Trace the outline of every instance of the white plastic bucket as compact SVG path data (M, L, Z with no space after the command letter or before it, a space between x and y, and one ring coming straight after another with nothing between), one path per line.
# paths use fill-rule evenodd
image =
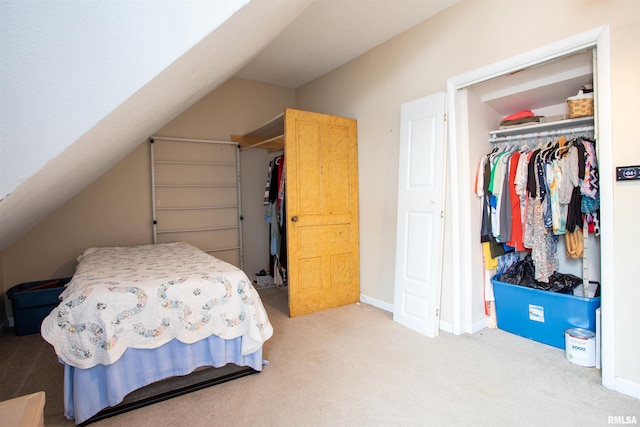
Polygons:
M595 333L586 329L576 328L570 328L565 331L565 352L567 360L575 364L587 367L591 367L595 366L596 353L595 348Z

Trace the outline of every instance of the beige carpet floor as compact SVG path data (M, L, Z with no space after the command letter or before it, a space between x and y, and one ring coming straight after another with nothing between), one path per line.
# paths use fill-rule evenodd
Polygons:
M575 365L565 359L564 351L495 329L488 329L473 335L455 336L445 333L433 339L422 336L392 321L392 314L364 304L356 304L295 318L288 318L286 291L273 288L259 291L275 329L274 335L264 346L264 358L270 362L262 372L97 422L93 426L472 426L605 426L622 416L634 417L640 424L640 401L602 387L599 370ZM63 417L62 398L62 370L51 347L37 335L18 337L11 332L0 337L0 401L41 390L46 391L45 426L70 426L74 424Z

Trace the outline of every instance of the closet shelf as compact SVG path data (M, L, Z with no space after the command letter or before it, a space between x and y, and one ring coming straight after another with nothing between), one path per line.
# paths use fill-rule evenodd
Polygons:
M491 140L502 137L525 134L532 134L559 130L577 128L588 126L593 126L595 117L591 116L577 118L557 121L516 127L507 129L494 130L489 132L490 138Z
M243 135L232 135L231 140L238 143L242 149L259 148L265 149L272 151L283 150L284 146L284 113L282 113L250 133Z

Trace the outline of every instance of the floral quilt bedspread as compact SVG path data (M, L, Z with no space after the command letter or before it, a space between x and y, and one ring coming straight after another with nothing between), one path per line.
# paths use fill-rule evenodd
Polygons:
M156 348L174 339L190 344L214 334L225 339L242 337L242 355L253 353L272 335L273 330L258 294L243 271L232 265L216 258L187 243L171 243L129 247L89 248L78 257L79 264L72 279L60 296L61 302L43 321L41 331L43 338L53 345L59 358L67 364L79 368L89 368L99 364L109 365L117 361L127 348Z

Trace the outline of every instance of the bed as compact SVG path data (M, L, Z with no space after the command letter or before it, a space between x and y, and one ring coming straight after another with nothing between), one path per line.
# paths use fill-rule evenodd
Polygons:
M262 344L271 337L273 330L259 296L242 270L214 257L186 242L127 247L89 248L80 254L75 274L60 296L61 302L43 321L41 331L43 338L52 345L64 368L64 394L65 416L78 424L84 424L149 403L262 370ZM221 368L224 373L218 378L202 380L129 403L125 401L135 392L172 379L200 375L204 367Z

